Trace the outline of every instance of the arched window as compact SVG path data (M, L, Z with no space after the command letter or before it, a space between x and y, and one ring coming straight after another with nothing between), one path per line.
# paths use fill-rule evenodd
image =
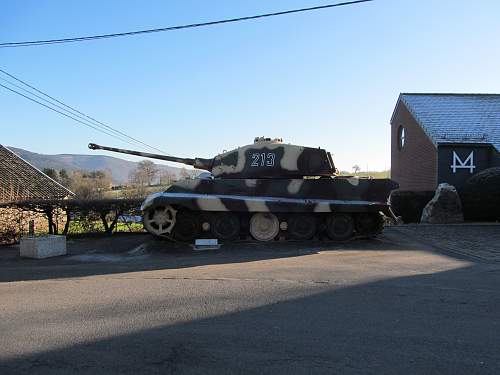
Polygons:
M400 126L398 130L398 146L399 150L402 150L404 147L406 143L406 132L404 127L402 126Z

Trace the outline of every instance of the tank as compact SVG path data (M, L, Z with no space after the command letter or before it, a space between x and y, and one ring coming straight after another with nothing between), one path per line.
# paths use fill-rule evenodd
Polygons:
M252 238L259 241L271 241L277 239L309 240L314 238L344 241L356 237L370 237L379 234L383 230L384 216L395 218L387 201L391 191L399 186L390 179L377 179L339 176L330 153L324 149L287 144L280 139L256 137L254 143L224 152L210 159L200 158L184 158L154 154L90 144L89 149L104 150L181 163L206 171L197 178L180 180L172 184L167 190L149 195L141 205L145 230L156 236L167 237L184 242L190 242L197 238L215 238L224 241Z

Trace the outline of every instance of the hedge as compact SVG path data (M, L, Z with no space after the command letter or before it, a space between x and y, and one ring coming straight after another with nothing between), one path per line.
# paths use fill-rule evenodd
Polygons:
M46 222L41 231L50 234L71 234L101 232L111 234L118 229L119 218L124 215L136 216L140 214L139 209L143 199L95 199L91 200L63 199L61 200L32 200L13 202L0 204L0 243L11 243L17 241L21 235L28 233L28 220L41 217L45 218ZM132 223L124 223L130 232L134 230ZM36 232L40 234L40 225L37 225ZM141 224L138 230L143 230ZM72 227L77 229L72 232Z
M462 192L461 193L465 219L472 221L500 221L500 167L494 167L482 171L474 175L468 179Z
M396 190L391 193L390 199L391 207L396 216L402 217L404 223L413 223L420 222L422 212L427 203L432 199L435 193L434 191L406 191Z

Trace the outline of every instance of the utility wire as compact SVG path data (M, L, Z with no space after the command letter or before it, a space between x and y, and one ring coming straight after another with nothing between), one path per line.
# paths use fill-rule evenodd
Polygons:
M91 120L91 121L100 125L116 133L126 137L140 144L149 148L160 152L165 154L165 152L159 149L149 145L122 132L97 120L96 119L81 112L57 99L53 97L20 79L5 71L0 68L0 72L25 85L26 86L58 103L76 113L78 115L72 114L78 117L82 118L86 121ZM39 98L55 106L71 113L71 112L66 109L39 96L17 85L10 82L4 78L0 77L3 80L14 86Z
M60 111L50 106L45 104L19 92L0 83L0 87L2 87L27 99L34 102L62 115L80 123L86 126L103 133L108 135L112 137L118 138L115 134L107 132L101 128L97 127L94 126L88 123L82 121L77 118ZM134 145L133 144L123 139L119 139L121 140L132 145Z
M100 127L90 122L81 116L75 114L61 106L46 99L25 89L24 88L9 81L1 77L0 79L6 82L10 85L15 87L49 104L45 105L35 100L14 90L2 85L1 86L8 89L13 92L44 106L45 107L54 110L58 113L65 115L66 114L70 114L66 116L87 126L101 132ZM133 146L137 146L129 141L125 138L107 131L102 132L121 141ZM52 106L59 108L66 113L63 113L51 107Z
M50 105L60 109L82 120L86 123L90 122L83 117L79 115L76 115L62 106L52 102L46 99L39 95L35 94L19 85L17 85L2 77L0 77L0 79L12 86L17 88L41 100L47 103ZM12 90L10 91L12 91L16 91Z
M256 15L207 22L190 24L143 30L118 33L95 35L69 38L42 40L32 41L0 43L0 48L15 47L21 47L41 45L77 42L126 36L130 36L144 34L171 31L192 28L211 26L222 24L239 22L284 15L296 13L313 11L368 2L374 1L372 0L358 0L331 4L290 10Z
M94 129L104 127L107 131L105 134L111 135L109 131L116 133L116 138L134 146L136 145L122 139L125 137L141 145L164 154L169 155L169 154L162 150L145 143L120 131L93 118L78 110L49 95L33 86L7 72L1 69L0 72L25 85L35 91L56 102L56 104L20 86L15 84L4 78L0 77L0 79L19 89L20 89L44 101L49 104L69 113L73 116L79 118L84 121L92 124Z

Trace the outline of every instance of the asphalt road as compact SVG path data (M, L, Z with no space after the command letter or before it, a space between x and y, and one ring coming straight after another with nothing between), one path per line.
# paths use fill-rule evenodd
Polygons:
M139 374L336 374L500 374L500 263L483 261L433 244L429 233L421 242L417 233L412 236L390 227L382 238L372 241L360 240L345 244L292 243L282 244L234 244L213 252L194 253L141 235L74 240L69 243L70 256L39 261L18 259L15 255L16 247L0 248L0 374Z

